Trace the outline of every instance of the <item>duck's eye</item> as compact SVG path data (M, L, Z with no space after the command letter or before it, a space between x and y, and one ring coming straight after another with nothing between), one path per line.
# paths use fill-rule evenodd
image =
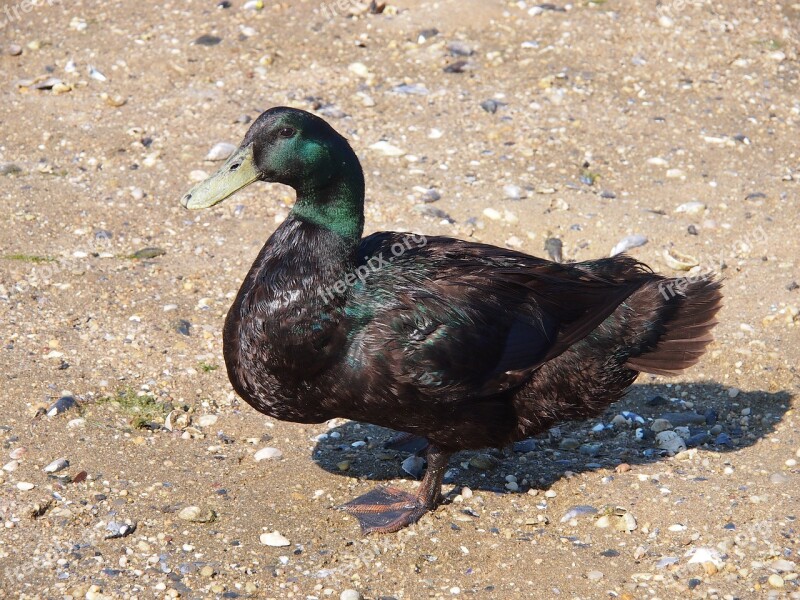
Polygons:
M294 128L288 127L284 127L279 130L279 133L280 137L286 138L290 138L294 136L296 132Z

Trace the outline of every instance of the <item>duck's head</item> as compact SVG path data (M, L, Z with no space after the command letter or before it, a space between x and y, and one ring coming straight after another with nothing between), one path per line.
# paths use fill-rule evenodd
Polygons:
M363 203L363 175L357 159L346 140L321 118L302 110L285 107L275 107L261 114L251 126L239 147L216 173L193 187L181 200L183 206L190 209L207 208L217 204L256 180L286 184L298 191L298 204L318 205L319 210L327 203L338 203L344 196L353 197L349 200Z

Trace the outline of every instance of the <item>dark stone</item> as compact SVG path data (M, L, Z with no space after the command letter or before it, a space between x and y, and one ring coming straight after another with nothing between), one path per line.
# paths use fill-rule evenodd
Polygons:
M222 38L208 34L204 34L199 37L193 42L196 45L206 46L208 47L218 45L222 40Z

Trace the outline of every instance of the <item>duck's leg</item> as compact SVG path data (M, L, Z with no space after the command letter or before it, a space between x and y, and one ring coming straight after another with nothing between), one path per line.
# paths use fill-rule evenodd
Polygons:
M429 445L427 455L427 469L416 495L414 495L394 487L379 487L345 504L341 508L357 518L364 534L375 533L390 533L395 532L415 522L439 503L442 481L450 454L442 451L435 446Z

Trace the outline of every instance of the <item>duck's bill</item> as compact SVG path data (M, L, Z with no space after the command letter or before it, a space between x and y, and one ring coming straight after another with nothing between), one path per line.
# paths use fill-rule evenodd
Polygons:
M213 206L221 202L236 192L259 178L254 160L252 143L237 149L217 172L196 185L183 196L180 203L187 209L201 209Z

